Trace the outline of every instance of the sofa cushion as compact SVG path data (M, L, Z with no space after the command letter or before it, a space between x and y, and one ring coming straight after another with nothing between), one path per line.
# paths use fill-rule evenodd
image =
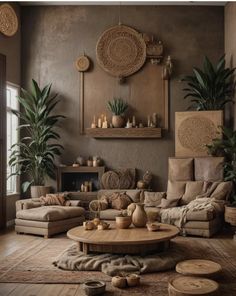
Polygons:
M191 201L195 199L197 195L202 194L204 191L204 182L202 181L190 181L186 182L185 192L180 201L180 205L184 205L188 204Z
M168 200L168 199L163 198L161 201L160 208L165 209L170 208L177 207L179 202L181 198L171 199Z
M125 195L127 195L133 200L131 201L137 203L140 202L140 196L141 190L128 190L124 192L127 194Z
M100 211L100 219L109 220L115 220L115 217L122 214L122 210L110 209L106 209L108 210Z
M216 200L227 200L232 190L232 182L228 181L229 182L220 182L217 186L216 188L210 196L210 197L215 199Z
M132 203L132 201L130 197L124 193L122 193L116 192L111 195L110 200L111 208L113 209L120 210L127 209L128 205Z
M169 158L169 172L168 179L172 181L189 181L193 180L193 158Z
M205 210L193 211L188 211L186 217L187 221L207 221L212 220L215 216L215 211L213 210L207 210L203 209Z
M170 181L169 179L167 187L167 195L166 199L170 200L173 199L181 199L185 192L186 182L178 181Z
M62 206L41 206L43 207L33 208L31 209L18 211L16 214L16 218L19 219L41 221L55 221L67 219L82 216L85 214L85 210L81 207L74 207L68 206L70 207Z
M195 158L194 163L194 168L195 180L198 181L223 181L223 166L224 158L222 157L198 157L200 158Z
M164 192L151 192L145 191L144 194L144 203L146 207L159 207L161 203L161 199L165 197L166 195L166 193Z

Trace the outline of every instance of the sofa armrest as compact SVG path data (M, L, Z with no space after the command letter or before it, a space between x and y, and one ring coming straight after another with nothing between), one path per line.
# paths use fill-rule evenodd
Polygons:
M21 210L29 209L39 207L41 206L41 203L38 201L30 199L22 199L24 200L20 200L16 201L16 212L17 212Z

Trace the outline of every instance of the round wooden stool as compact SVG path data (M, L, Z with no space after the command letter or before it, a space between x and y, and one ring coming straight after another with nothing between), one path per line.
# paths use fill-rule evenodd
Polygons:
M211 277L216 275L222 271L222 269L221 265L215 262L208 260L195 259L191 260L187 260L180 262L176 265L176 272L177 272L184 275L193 276L202 276Z
M169 296L186 296L199 295L210 296L217 295L218 289L219 291L219 287L218 283L212 280L204 278L199 277L185 276L178 276L170 281L168 285L168 290Z

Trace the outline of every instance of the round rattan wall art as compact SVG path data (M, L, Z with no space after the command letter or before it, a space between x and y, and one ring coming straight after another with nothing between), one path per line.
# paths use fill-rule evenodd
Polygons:
M14 35L17 32L18 28L18 20L15 12L13 8L8 4L4 4L0 6L0 32L9 37Z
M97 43L96 52L97 60L102 69L112 75L116 77L126 77L136 72L144 65L146 58L146 46L145 42L140 33L130 27L123 25L119 25L110 28L102 33Z
M213 138L217 138L217 128L211 120L202 116L192 116L194 117L186 118L180 125L178 131L178 137L180 142L183 147L195 152L204 152L208 149L206 149L206 144L210 144L211 143Z

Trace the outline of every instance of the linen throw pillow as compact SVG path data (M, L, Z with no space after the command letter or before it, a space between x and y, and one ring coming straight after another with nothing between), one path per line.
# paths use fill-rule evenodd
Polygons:
M210 198L214 198L216 200L227 200L232 190L232 182L228 181L229 182L220 182L217 186L216 188L210 196Z
M166 199L169 200L174 200L182 198L185 192L186 182L176 181L170 181L169 179L167 187L167 194Z
M111 208L113 209L122 210L127 209L128 206L133 202L129 196L125 193L115 192L117 193L113 193L110 198Z
M71 204L70 201L69 201L66 193L58 193L54 194L46 194L46 196L41 196L40 199L41 204L46 206L47 205L54 205L69 206Z
M185 192L180 201L180 205L186 205L193 200L197 198L196 197L204 192L204 182L202 181L189 181L185 183L187 184L186 185Z
M178 205L180 198L177 198L170 200L163 198L161 201L160 207L163 209L172 208L178 206Z
M224 158L222 157L198 157L200 158L195 158L194 162L195 172L195 180L198 181L210 181L214 182L219 181L223 181L223 168Z
M145 191L144 194L144 203L146 207L159 207L161 203L162 197L163 199L166 195L166 193L164 192L151 192Z
M168 164L169 166L169 170L168 179L172 181L189 181L193 180L193 158L169 158Z

